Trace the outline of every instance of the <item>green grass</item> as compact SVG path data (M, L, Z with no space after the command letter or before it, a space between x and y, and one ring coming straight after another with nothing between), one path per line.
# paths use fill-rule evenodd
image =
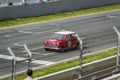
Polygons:
M50 20L62 18L75 16L80 15L88 14L93 13L106 11L111 10L120 9L120 4L117 5L113 5L101 7L86 9L82 10L78 10L69 12L64 12L48 15L36 17L22 18L10 20L0 21L0 28L13 26L23 24L37 22Z
M45 68L39 69L35 71L34 72L33 78L34 76L34 78L42 76L56 72L67 69L73 67L80 65L79 64L79 59L76 59L68 61L62 63L50 66ZM116 49L110 49L112 50L105 51L90 55L91 56L85 56L83 59L83 64L91 62L97 60L105 58L112 56L116 54ZM23 74L17 75L16 80L23 80L26 76L26 75L24 72ZM4 80L10 80L10 78L5 78L7 79L1 79ZM78 54L79 56L79 53Z

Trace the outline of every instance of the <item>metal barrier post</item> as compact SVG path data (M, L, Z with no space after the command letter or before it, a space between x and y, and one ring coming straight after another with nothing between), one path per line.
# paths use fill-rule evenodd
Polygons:
M79 65L80 69L80 73L79 78L83 77L82 76L82 60L83 48L83 42L81 38L80 38L78 34L76 34L77 38L78 39L80 44L79 45L80 52L79 56L80 64Z
M10 80L17 80L15 79L16 67L16 58L10 47L7 48L12 57L12 79Z
M119 66L119 52L120 50L119 49L120 45L119 47L120 43L120 33L116 27L113 27L113 28L117 34L118 38L117 49L117 55L116 66ZM116 69L118 72L118 67Z
M32 62L32 55L26 44L24 44L24 47L25 49L28 53L28 61L29 59L28 65L28 69L31 69L32 65L31 60Z

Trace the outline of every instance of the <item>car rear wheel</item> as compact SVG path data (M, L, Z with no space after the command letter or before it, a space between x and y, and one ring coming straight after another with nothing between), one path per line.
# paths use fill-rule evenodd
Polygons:
M77 43L75 47L77 49L81 48L79 47L79 43Z

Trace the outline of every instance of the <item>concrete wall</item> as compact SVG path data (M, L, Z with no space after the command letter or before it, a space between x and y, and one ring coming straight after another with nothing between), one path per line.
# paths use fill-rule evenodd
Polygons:
M80 9L93 7L100 6L108 5L113 4L120 4L120 0L61 0L57 1L52 1L48 2L40 3L25 5L17 5L19 6L13 5L5 7L0 7L0 20L10 19L17 18L27 17L38 16L47 14L58 13L56 12L70 11Z

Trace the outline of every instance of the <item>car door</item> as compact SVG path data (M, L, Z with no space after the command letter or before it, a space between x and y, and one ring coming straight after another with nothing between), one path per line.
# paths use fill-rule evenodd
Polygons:
M75 34L71 34L70 37L71 47L75 47L77 43L77 40L75 36L73 35Z
M67 35L66 37L67 47L70 48L73 44L72 45L73 41L71 35Z

